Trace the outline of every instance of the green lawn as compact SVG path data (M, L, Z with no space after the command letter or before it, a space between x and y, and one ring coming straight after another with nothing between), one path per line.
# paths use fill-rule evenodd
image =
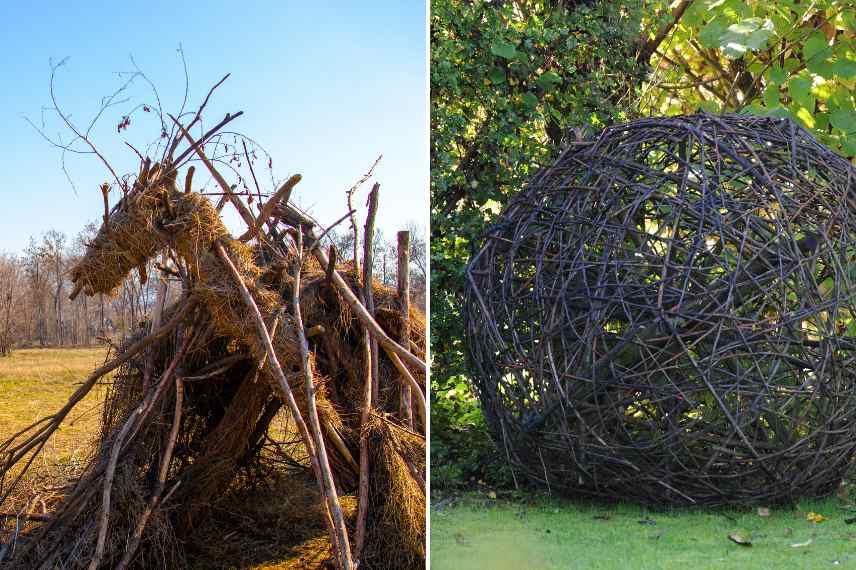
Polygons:
M856 524L849 525L844 522L856 514L835 497L821 502L804 502L796 509L771 509L770 516L761 518L757 512L711 511L652 512L635 505L595 505L545 499L527 503L491 499L484 495L469 495L444 508L431 508L431 570L504 569L596 569L649 570L666 569L699 570L711 568L722 569L856 568ZM751 539L752 546L740 546L727 538L734 531ZM811 522L806 516L813 512L827 518L821 522Z

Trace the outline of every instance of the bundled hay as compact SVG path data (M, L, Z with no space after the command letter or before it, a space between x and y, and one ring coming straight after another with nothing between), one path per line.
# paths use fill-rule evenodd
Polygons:
M422 476L424 472L424 455L420 455L423 443L420 436L403 428L391 418L375 415L365 429L373 450L372 463L376 468L371 487L371 504L375 507L377 515L370 521L369 533L379 538L370 542L363 560L371 566L395 569L417 568L425 557L425 491ZM397 556L393 558L389 556L389 552L396 552ZM410 463L405 458L415 460Z
M35 456L71 410L105 373L118 370L107 397L99 443L79 480L48 520L29 529L21 538L10 565L23 568L180 567L186 563L182 547L217 500L229 489L251 487L269 472L263 452L273 419L284 410L288 419L286 435L302 442L288 451L287 464L311 468L318 482L335 562L340 568L354 568L348 533L337 497L368 483L372 492L365 510L367 532L353 551L363 568L418 567L424 563L425 453L424 423L411 428L399 410L404 386L416 391L416 402L424 402L425 367L416 355L425 353L425 317L413 309L404 320L396 290L371 281L375 305L373 314L357 299L365 288L348 263L333 264L320 249L319 237L311 220L282 199L288 194L280 190L255 220L204 155L204 140L195 145L182 125L178 127L247 222L248 232L240 240L231 238L217 210L203 195L190 191L190 176L182 192L175 183L178 165L169 157L156 166L145 160L136 181L109 213L82 260L70 271L75 295L110 293L137 267L145 281L144 266L154 256L164 254L174 261L169 271L182 280L183 295L162 317L120 347L115 358L90 376L63 409L0 445L0 476ZM376 363L378 398L366 405L362 396L367 385L366 330L383 346ZM406 319L410 323L407 347L394 343ZM370 479L361 481L360 462L368 459ZM0 504L15 485L0 489ZM373 420L366 426L360 419L367 410Z

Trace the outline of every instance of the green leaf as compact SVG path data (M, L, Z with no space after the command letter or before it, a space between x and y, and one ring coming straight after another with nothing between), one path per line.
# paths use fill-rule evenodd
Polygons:
M856 60L844 59L838 59L832 63L830 67L834 74L844 79L850 79L856 76Z
M719 19L715 19L701 29L698 35L699 41L703 47L710 48L720 48L720 39L726 29L725 23Z
M774 33L772 20L755 17L730 25L720 37L719 42L725 56L733 59L741 57L748 51L758 50L765 46L768 40Z
M770 80L774 83L778 85L783 85L787 80L787 72L783 69L779 67L773 67L770 71Z
M832 49L828 45L826 37L822 32L816 32L810 36L803 47L803 54L807 62L810 61L818 62L826 60L832 53Z
M779 92L779 87L775 84L771 84L766 87L763 98L764 100L764 104L766 107L773 108L778 106L780 101Z
M536 81L537 85L545 91L549 91L553 87L558 84L562 83L562 78L556 73L552 71L548 71L538 77Z
M849 109L838 109L830 113L829 119L832 126L848 134L856 133L856 111Z
M523 95L522 99L525 106L531 109L535 108L538 102L538 98L533 94L528 92Z
M504 70L498 67L493 67L487 76L492 83L497 85L505 83L506 79L505 72Z
M799 106L807 108L814 108L814 99L811 95L812 80L804 77L793 77L788 83L788 93L792 100Z
M500 40L496 40L490 45L490 50L493 55L507 59L514 59L517 55L516 45Z

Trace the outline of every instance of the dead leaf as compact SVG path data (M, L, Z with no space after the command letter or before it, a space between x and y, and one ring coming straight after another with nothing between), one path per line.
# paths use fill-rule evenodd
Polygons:
M497 497L497 495L495 491L489 491L487 494L487 496L491 499L496 499Z
M769 507L758 507L757 512L758 516L763 517L768 517L772 514Z
M815 523L819 523L823 522L828 519L821 514L813 512L806 513L806 520Z
M800 548L808 546L812 544L813 543L813 539L809 538L809 539L803 542L795 543L791 544L792 549L793 548Z
M738 530L729 534L728 537L729 539L739 545L747 547L752 547L751 534L744 530Z

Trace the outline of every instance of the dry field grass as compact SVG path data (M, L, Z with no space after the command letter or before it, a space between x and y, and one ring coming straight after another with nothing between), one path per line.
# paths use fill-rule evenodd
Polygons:
M192 568L202 568L276 570L322 568L329 546L318 505L317 489L311 477L296 474L273 481L268 487L227 497L214 508L213 515L196 533L197 538L186 544L188 559ZM0 441L62 407L81 381L107 358L107 348L69 349L23 349L14 351L10 357L0 359ZM91 445L99 430L104 386L98 386L82 401L34 464L37 468L30 473L17 494L1 509L6 512L22 508L39 488L58 485L79 474L91 449ZM343 505L350 516L356 513L354 497L342 497ZM10 531L13 520L0 518L0 535ZM48 501L44 507L49 512L54 501ZM39 512L43 507L37 504L32 511ZM317 511L317 517L306 515Z
M103 363L107 355L107 348L94 348L44 349L23 349L14 351L10 357L0 358L0 442L39 419L61 408L80 382L99 365ZM37 476L49 475L59 467L72 470L86 459L93 438L98 432L104 388L98 385L78 406L34 463Z

